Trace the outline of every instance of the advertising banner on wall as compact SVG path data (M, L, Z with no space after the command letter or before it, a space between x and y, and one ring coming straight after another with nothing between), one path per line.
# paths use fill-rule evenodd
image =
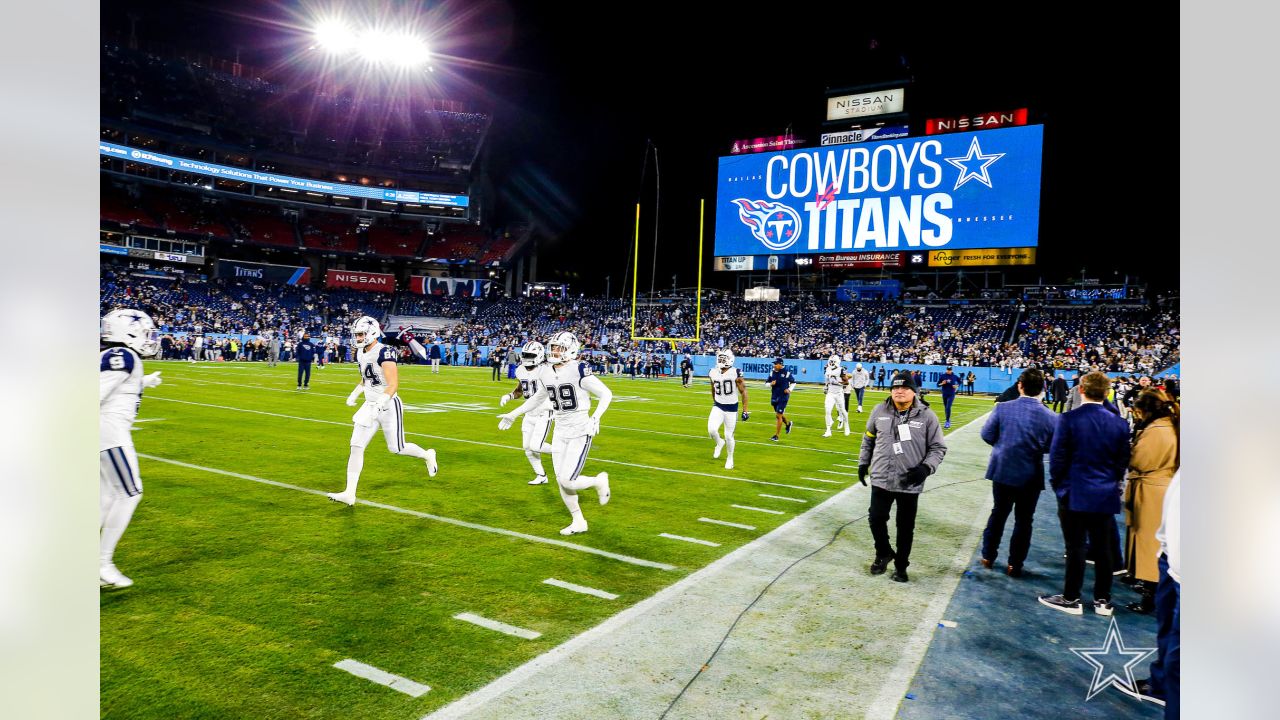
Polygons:
M393 274L329 269L326 273L325 287L330 288L345 288L390 293L395 292L395 279Z
M925 127L926 135L933 135L943 133L993 129L1001 127L1022 126L1027 124L1027 107L1014 110L995 112L980 113L973 115L958 117L927 119Z
M238 261L221 259L217 261L215 276L220 278L260 280L265 282L269 282L296 285L304 285L310 282L311 276L310 268Z
M852 253L817 255L817 266L823 269L837 269L899 267L903 266L902 253L894 252L874 252L872 253Z
M741 271L754 269L754 255L740 256L714 257L714 270L719 271Z
M785 135L749 139L735 140L732 144L730 152L732 154L764 152L793 149L804 145L805 140Z
M720 256L841 252L1032 247L1038 244L1043 126L1029 126L809 149L721 157L719 162L714 254Z
M975 249L961 250L937 250L928 252L928 266L933 267L1028 265L1035 264L1036 248L1032 247L1022 248Z
M821 145L824 146L902 138L909 136L909 127L905 125L888 125L877 127L854 129L838 132L821 134Z
M474 297L482 297L488 293L494 281L478 279L461 279L424 276L410 276L410 291L419 294L441 296Z
M830 122L863 118L902 112L904 107L904 88L899 87L869 92L843 95L827 98L826 120Z

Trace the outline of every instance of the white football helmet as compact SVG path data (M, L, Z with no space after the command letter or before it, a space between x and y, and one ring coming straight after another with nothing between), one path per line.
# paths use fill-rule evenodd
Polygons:
M100 320L100 337L103 342L121 343L135 351L141 356L148 357L156 354L160 348L158 332L151 317L143 311L129 309L117 309L110 312Z
M352 328L352 336L355 343L361 350L376 341L383 335L379 322L371 316L362 316L353 323Z
M552 337L549 344L548 360L554 364L569 362L579 358L580 342L572 332L562 331Z
M521 350L522 365L526 368L531 369L544 361L545 357L545 352L544 347L540 342L534 341L530 341L523 346Z
M841 361L840 356L836 354L832 354L829 358L827 364L828 368L833 370L841 368Z
M722 370L726 370L734 366L735 357L731 350L723 349L716 354L716 363L718 368Z

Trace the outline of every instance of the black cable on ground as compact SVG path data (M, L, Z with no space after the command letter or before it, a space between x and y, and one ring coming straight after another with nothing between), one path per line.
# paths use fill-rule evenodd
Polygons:
M768 591L771 587L794 567L800 563L834 544L842 531L854 523L865 519L868 515L864 514L850 520L837 528L828 542L794 561L770 581L751 602L740 612L715 649L699 669L682 688L660 716L658 720L663 720L680 700L691 686L709 667L743 617ZM977 481L979 477L971 480L958 481L941 485L924 490L921 494L957 485L966 484Z

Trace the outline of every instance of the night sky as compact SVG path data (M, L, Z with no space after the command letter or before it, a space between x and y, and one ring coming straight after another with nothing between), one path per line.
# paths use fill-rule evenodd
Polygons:
M636 201L642 202L641 290L655 273L657 288L694 283L699 198L714 207L717 161L736 139L782 134L787 128L817 146L826 88L911 77L906 106L913 119L1029 107L1032 121L1046 124L1038 267L1009 272L1009 282L1076 278L1081 268L1106 283L1131 273L1159 290L1177 288L1177 39L1124 20L1099 21L1094 8L1058 5L1036 11L1059 14L1049 23L1030 21L1028 6L969 6L948 11L848 3L726 3L444 2L276 3L229 0L214 4L121 0L102 3L104 38L127 31L127 11L137 12L141 39L169 38L220 55L299 76L309 69L296 61L308 18L327 6L349 13L396 12L403 21L434 29L438 79L495 115L487 152L500 203L487 211L489 221L503 223L532 214L550 238L540 246L539 279L568 281L576 291L603 292L606 274L616 296L631 253ZM708 212L705 285L733 288L732 274L709 272L715 216ZM657 273L651 268L655 182L661 183ZM659 173L653 164L650 141L657 150Z

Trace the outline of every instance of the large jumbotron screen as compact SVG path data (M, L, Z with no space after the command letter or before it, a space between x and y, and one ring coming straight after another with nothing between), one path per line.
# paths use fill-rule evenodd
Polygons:
M875 143L720 157L719 166L714 255L778 255L836 251L1036 247L1038 234L1043 127L1031 126L885 141Z

